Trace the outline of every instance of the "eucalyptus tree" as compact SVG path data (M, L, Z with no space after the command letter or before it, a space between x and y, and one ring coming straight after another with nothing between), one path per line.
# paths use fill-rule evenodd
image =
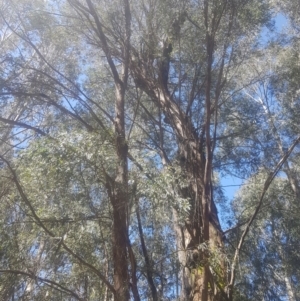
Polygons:
M179 259L182 268L181 275L181 299L204 300L231 298L233 282L227 286L225 282L225 264L220 257L214 266L209 263L212 258L212 250L222 249L222 232L220 228L216 209L212 194L212 176L214 152L217 147L219 130L219 116L222 108L235 88L232 78L240 65L250 53L245 46L253 42L259 28L254 26L264 23L267 18L265 3L260 3L259 11L254 8L255 3L211 2L202 3L186 2L179 6L157 2L144 8L145 14L150 20L146 19L144 24L139 20L137 32L146 32L141 50L133 48L132 70L136 85L147 93L150 98L165 114L165 123L171 127L177 143L177 161L186 177L190 180L189 186L179 190L179 194L190 199L190 210L183 224L177 222L176 208L174 208L174 217L177 236ZM162 162L166 164L173 162L174 158L163 153ZM171 20L164 15L159 19L158 11L167 11ZM244 52L242 56L237 55L242 48ZM162 139L160 148L164 148ZM157 19L151 16L158 15Z
M297 220L297 215L299 203L293 192L289 179L285 177L279 177L274 180L265 197L264 204L254 223L255 224L247 239L244 250L240 253L239 264L239 271L237 277L236 293L235 300L240 300L243 298L267 300L296 300L299 298L298 271L299 257L295 251L297 247L299 222ZM246 182L244 187L239 191L233 203L237 220L241 224L247 220L252 213L258 201L258 195L257 190L263 183L266 176L265 171L261 171ZM235 228L228 238L231 246L234 246L239 238L242 228Z
M82 68L75 54L81 41L75 38L75 45L71 47L62 41L67 32L59 29L59 19L48 13L38 13L35 9L43 10L52 9L53 14L58 11L52 5L56 3L34 3L34 10L31 3L26 1L18 5L13 2L7 5L7 15L3 15L3 21L17 39L8 42L14 50L10 53L11 59L6 61L5 69L11 68L17 76L10 78L4 74L2 95L24 102L29 100L21 118L29 118L26 125L15 123L13 124L34 129L27 123L33 122L36 133L45 134L38 128L40 122L51 131L51 127L57 127L44 121L51 121L54 111L46 108L52 105L61 113L74 118L78 121L89 131L95 131L97 127L108 131L108 127L103 124L103 118L99 118L90 105L96 105L81 88L76 82L80 77L79 71L76 75L76 68ZM111 139L115 139L115 148L117 164L115 172L111 175L107 173L105 184L113 210L113 223L112 236L113 242L114 280L112 285L102 273L89 263L81 261L81 257L64 244L62 237L61 244L66 250L85 265L93 270L100 277L115 296L116 300L129 300L129 285L127 259L128 236L127 231L128 227L126 223L128 174L127 163L127 145L125 141L124 100L128 77L128 57L129 46L128 41L124 48L124 59L122 73L117 68L106 45L104 52L111 69L115 86L115 117L99 107L114 126L114 131L110 133ZM2 157L13 173L15 182L24 201L30 209L37 223L52 237L58 236L44 225L32 204L28 199L16 177L15 172L6 159ZM130 14L128 2L124 1L123 5L126 11L124 21L126 31L124 38L129 41ZM87 110L94 118L96 128L83 119L78 111L83 112ZM58 26L56 33L51 30L50 26ZM14 23L7 16L15 17ZM11 123L3 117L2 122ZM101 43L106 43L105 36ZM56 44L51 44L52 39ZM46 46L50 44L50 49Z
M254 224L244 245L243 252L240 252L239 263L240 267L237 284L236 301L244 298L268 300L298 300L298 295L297 255L293 252L297 247L298 234L297 236L298 223L294 219L294 212L298 211L299 189L298 164L299 148L297 148L282 165L282 172L274 178L274 182L263 199L258 195L258 191L264 191L263 183L275 162L286 153L291 142L299 137L298 112L298 83L297 79L298 67L298 58L296 54L297 41L289 29L285 29L289 31L289 38L277 45L272 42L265 50L264 56L259 56L248 65L248 70L244 70L241 77L242 81L246 82L248 72L256 72L259 76L260 80L242 90L243 99L255 109L255 124L251 126L254 130L249 138L258 145L258 156L261 166L258 170L257 174L246 181L245 187L241 189L233 203L234 208L233 212L239 216L237 223L239 227L235 228L228 241L231 247L239 245L240 239L246 230L247 220L253 220ZM253 213L257 212L256 221L252 219Z
M258 126L253 123L253 112L260 116L258 107L247 101L242 89L261 78L261 74L247 72L247 80L241 83L240 71L246 71L248 61L258 54L256 43L262 26L269 20L271 12L267 1L196 1L123 0L95 2L91 0L13 1L2 3L1 20L10 34L1 50L2 64L1 84L2 110L1 121L14 134L12 144L18 143L28 150L21 152L14 150L10 157L2 153L3 169L8 173L15 186L13 191L3 196L22 209L22 216L17 220L21 224L32 223L32 235L26 238L16 235L15 240L24 241L26 260L15 263L18 268L12 269L8 260L1 273L35 280L43 284L40 288L27 290L29 297L38 299L47 294L44 287L49 286L54 297L55 290L79 300L113 299L117 301L170 298L175 290L174 299L199 301L232 300L235 282L236 261L248 230L243 234L230 271L225 258L223 233L220 226L215 201L216 172L223 171L223 165L239 161L236 167L240 168L250 161L251 165L247 172L257 169L261 160L253 161L258 152L248 151L253 144L246 137L254 137ZM293 145L266 182L266 189L296 144ZM233 158L233 137L240 142L235 149L238 155ZM21 284L17 293L21 296L26 290ZM14 291L10 290L4 295L13 298ZM168 263L174 265L174 270L165 267ZM34 271L29 265L36 262ZM16 129L26 130L17 134ZM80 229L79 220L84 224Z

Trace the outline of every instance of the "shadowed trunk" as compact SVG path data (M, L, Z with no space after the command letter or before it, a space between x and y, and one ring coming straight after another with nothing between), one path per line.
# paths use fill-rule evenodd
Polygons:
M128 0L124 0L123 3L125 25L124 38L124 45L122 51L122 67L119 73L116 67L102 25L92 0L86 0L88 11L95 23L94 31L101 43L103 51L112 74L115 85L115 116L114 121L115 143L115 147L117 158L117 162L115 179L107 178L107 187L109 196L113 210L113 225L112 240L114 272L114 286L116 301L128 301L130 298L129 288L130 290L130 280L128 272L128 251L129 243L127 222L128 218L128 164L127 160L128 152L128 146L125 137L125 96L128 78L128 68L130 51L131 19L131 14ZM77 6L81 9L81 6Z
M177 213L175 209L173 210L174 222L174 228L177 235L178 259L181 266L180 279L181 277L181 300L206 301L213 301L223 300L224 293L220 290L226 285L224 280L225 270L224 264L221 259L218 267L212 267L210 263L210 258L212 253L216 253L217 249L221 250L223 245L222 236L215 205L212 198L211 173L211 162L207 165L207 158L212 161L212 156L207 156L206 152L211 150L204 147L203 134L198 136L195 131L190 120L176 103L166 88L164 80L158 83L144 77L140 69L132 69L135 71L136 81L139 87L145 91L151 98L162 110L168 119L177 137L179 160L182 171L190 181L189 187L179 192L183 198L189 198L191 201L191 207L189 215L183 226L178 223Z

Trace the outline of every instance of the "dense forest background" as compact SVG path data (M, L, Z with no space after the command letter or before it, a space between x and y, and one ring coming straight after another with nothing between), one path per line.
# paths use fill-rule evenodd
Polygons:
M0 292L0 299L4 301L78 300L83 301L161 301L166 300L189 301L300 301L300 188L299 184L300 158L300 5L298 0L281 1L271 0L0 0ZM234 196L228 196L225 186L236 185L228 179L238 179L239 187Z

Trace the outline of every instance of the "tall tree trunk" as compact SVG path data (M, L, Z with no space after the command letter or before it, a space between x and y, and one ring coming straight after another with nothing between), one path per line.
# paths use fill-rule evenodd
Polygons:
M181 300L206 301L213 301L223 300L223 295L220 291L220 287L225 287L224 278L226 269L221 262L217 272L210 264L210 256L214 248L222 248L223 242L215 205L212 198L211 189L211 167L207 166L203 140L203 136L198 137L189 118L185 114L176 103L166 88L164 82L158 83L145 78L139 69L134 69L136 65L133 65L133 71L135 71L136 81L140 88L144 90L163 111L172 126L177 138L179 158L182 171L190 181L189 187L181 191L182 197L191 199L191 209L183 227L176 220L176 210L173 211L174 221L174 228L177 235L178 258L182 269L180 274L182 287L181 292ZM206 171L206 182L204 181L205 176ZM211 155L208 159L212 160Z
M218 106L218 99L225 82L223 72L228 44L231 31L234 8L230 15L227 33L228 39L224 40L224 52L220 62L219 72L212 71L215 39L219 24L227 5L227 0L218 7L206 0L204 4L204 19L206 31L206 67L205 80L202 87L205 87L205 119L199 135L193 127L193 118L188 114L194 100L193 86L187 108L180 106L180 102L176 101L174 94L169 92L168 88L169 84L168 75L172 46L169 39L164 40L162 54L158 62L157 75L153 77L153 73L149 72L145 62L137 62L138 56L131 62L130 67L138 87L147 93L152 100L165 115L175 134L177 140L179 160L182 172L190 182L187 188L180 191L182 197L190 199L191 208L184 225L179 224L176 209L173 210L174 228L176 234L178 253L178 258L181 268L180 276L181 280L181 300L204 301L212 301L227 300L223 289L226 285L225 281L226 267L221 257L219 263L212 265L211 257L216 255L223 246L223 237L218 218L217 212L212 193L212 174L213 152L215 146ZM212 116L214 116L215 126L214 137L211 137L211 128ZM198 25L187 16L188 20L199 29ZM148 65L151 70L152 66Z
M116 301L128 301L130 298L129 287L130 281L128 271L128 243L129 243L127 222L128 218L128 164L127 160L128 152L128 146L125 137L125 96L128 78L128 70L130 51L131 21L131 14L128 0L123 0L124 17L125 23L124 42L122 52L122 71L119 73L116 67L100 20L92 0L86 0L89 14L92 16L96 26L93 28L101 44L102 49L105 55L115 83L115 117L114 121L115 139L115 146L117 158L117 166L114 180L108 177L107 182L107 186L108 192L113 209L113 230L112 234L114 274L114 285Z
M212 200L208 198L204 200L207 202L207 213L203 215L203 195L202 184L198 177L193 176L194 182L183 195L185 198L189 197L192 201L189 217L185 221L184 227L177 223L175 227L177 234L177 243L179 251L178 258L181 265L181 300L188 300L199 301L205 300L209 301L216 300L222 300L222 294L218 289L224 285L225 267L222 258L214 258L215 262L219 261L218 265L211 266L211 255L219 253L223 245L221 230L219 224L215 207ZM204 222L209 232L204 234ZM195 164L190 164L189 169L195 169ZM213 210L208 210L210 206ZM176 217L174 221L176 224Z
M124 301L129 300L129 283L127 250L128 236L128 228L127 224L128 210L128 166L127 161L128 147L125 138L125 118L124 114L125 94L124 84L122 85L116 84L115 122L115 143L117 158L117 167L116 176L112 185L113 187L111 195L111 201L113 209L113 238L112 236L113 250L114 276L114 286L117 295L118 301Z
M123 84L116 84L115 122L115 143L117 158L117 169L112 191L111 200L113 211L113 240L112 238L113 248L114 276L114 287L118 297L118 301L122 301L129 300L129 282L127 253L128 233L127 219L128 217L128 162L127 164L128 147L125 138L125 118L124 114L125 98L125 92L124 81Z

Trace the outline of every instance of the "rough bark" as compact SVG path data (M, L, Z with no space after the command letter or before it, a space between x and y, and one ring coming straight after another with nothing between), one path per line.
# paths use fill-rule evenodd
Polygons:
M129 288L130 290L130 280L128 272L128 253L129 243L127 219L128 221L128 164L127 160L128 154L128 146L125 137L125 93L127 88L129 56L130 52L131 18L130 8L128 0L124 0L123 4L125 19L125 23L124 46L122 50L122 69L120 73L118 71L113 60L111 52L99 18L96 10L91 0L86 0L89 14L91 15L96 25L94 30L101 44L109 66L112 73L115 86L115 117L114 121L115 141L115 146L117 158L117 164L115 178L107 180L107 186L110 199L113 210L113 220L112 243L113 254L114 276L114 282L115 296L118 301L128 301L130 298ZM76 5L81 9L80 5Z
M212 195L212 186L211 182L213 153L214 146L211 142L210 126L212 116L217 110L217 101L222 85L221 80L217 86L215 103L211 104L212 83L212 69L214 45L213 37L208 32L206 37L207 63L205 90L205 122L199 135L195 132L191 118L177 103L168 89L168 74L172 47L166 39L162 52L162 58L159 66L157 79L150 75L142 62L137 63L136 58L132 61L130 67L138 87L147 93L152 100L166 116L176 135L178 148L178 158L182 171L190 181L189 187L180 192L182 197L191 199L191 209L184 225L179 225L176 209L173 210L174 228L177 238L178 258L181 268L180 274L181 284L181 300L205 301L222 300L224 294L221 288L225 286L224 280L225 270L224 264L220 263L219 271L214 271L210 264L210 255L214 249L223 247L222 235L215 206ZM218 77L222 78L223 66Z
M142 226L141 219L139 211L139 206L137 201L137 206L136 213L137 217L139 234L141 243L141 246L145 262L146 268L146 270L147 280L150 287L153 301L158 301L158 296L157 292L153 278L152 268L146 245L144 238L143 230Z
M179 162L182 170L191 181L189 187L181 191L182 197L191 199L191 209L184 226L177 223L176 210L173 211L174 215L174 226L177 236L178 257L181 267L180 277L181 279L181 300L205 301L222 300L219 289L224 283L215 285L215 281L223 282L224 279L213 275L209 262L211 248L221 248L223 244L221 231L217 215L216 208L211 195L211 173L212 155L207 156L206 152L211 152L211 148L210 143L205 150L203 137L197 135L194 129L191 121L176 103L169 92L166 86L164 74L158 77L159 81L147 77L146 73L135 62L131 66L138 87L145 91L163 112L168 119L177 137ZM160 72L165 72L165 68L160 68ZM210 109L207 112L210 120ZM211 130L208 127L206 134ZM205 141L209 142L210 136ZM206 106L210 106L209 102Z

